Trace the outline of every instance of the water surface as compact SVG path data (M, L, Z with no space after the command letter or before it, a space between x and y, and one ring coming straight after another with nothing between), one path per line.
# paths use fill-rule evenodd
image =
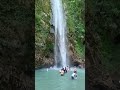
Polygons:
M35 90L85 90L85 71L81 69L78 70L78 78L75 80L71 80L71 77L70 77L72 73L72 71L71 71L67 73L63 76L60 76L59 71L57 70L49 70L48 73L46 69L39 69L41 70L36 70L35 73Z

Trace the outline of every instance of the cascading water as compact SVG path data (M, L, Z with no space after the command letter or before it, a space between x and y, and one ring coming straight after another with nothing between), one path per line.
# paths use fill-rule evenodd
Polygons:
M62 4L62 0L51 0L52 12L52 23L54 27L55 33L54 32L55 36L55 60L56 64L55 66L59 67L63 67L67 66L69 62L68 61L67 43L67 40L66 42L67 38L66 23L65 16Z

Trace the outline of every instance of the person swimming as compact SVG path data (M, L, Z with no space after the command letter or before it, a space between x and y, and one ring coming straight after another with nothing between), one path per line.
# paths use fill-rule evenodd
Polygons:
M78 68L74 67L74 72L77 73L77 69Z
M65 66L64 72L67 73L67 68Z
M67 67L67 71L71 70L70 69L68 65Z
M76 74L75 70L71 76L72 81L73 79L77 79L77 72Z
M61 70L60 72L61 76L64 76L64 70Z

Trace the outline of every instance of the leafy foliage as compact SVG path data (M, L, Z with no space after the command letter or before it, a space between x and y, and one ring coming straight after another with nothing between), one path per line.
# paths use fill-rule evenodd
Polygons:
M85 27L84 20L85 22L84 18L85 14L84 16L85 7L84 4L84 0L63 0L64 4L64 6L67 18L67 24L69 36L69 42L70 40L72 44L73 41L73 44L77 53L79 53L77 54L81 56L80 57L84 58L85 54L85 48L84 44L85 36Z
M47 42L46 41L48 38L50 27L49 21L50 19L50 1L48 0L36 0L35 5L35 44L36 50L40 51L41 49L41 51L46 49L48 47L45 46Z
M50 0L36 0L35 5L35 42L36 56L37 60L35 61L39 61L41 55L41 58L46 57L50 57L51 52L53 55L54 47L54 35L50 33L51 26L50 26L51 12L51 7ZM84 18L84 0L64 0L63 3L63 4L65 11L67 20L68 34L68 38L71 44L72 42L74 47L75 49L77 55L78 53L78 56L84 58L85 46L83 45L85 33Z

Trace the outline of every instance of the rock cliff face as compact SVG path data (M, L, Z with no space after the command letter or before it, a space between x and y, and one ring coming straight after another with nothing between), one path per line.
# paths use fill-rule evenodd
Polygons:
M35 34L35 64L36 68L39 67L50 67L51 65L53 66L55 62L54 57L54 40L55 42L54 33L54 26L50 24L52 16L50 1L50 0L43 1L37 0L36 1L36 5L35 3L36 8L35 17L36 22L35 27L36 27ZM68 33L67 38L68 36L68 46L70 61L73 65L79 65L82 61L84 59L84 52L82 52L84 48L83 41L84 43L84 35L83 37L84 31L83 26L80 26L81 23L78 22L76 21L77 24L75 25L73 24L75 20L77 20L79 21L80 18L73 20L71 17L74 10L70 9L73 8L68 6L70 4L76 6L73 4L75 3L68 0L69 4L68 5L67 0L65 1L63 0L63 5L66 10L67 21ZM75 13L76 14L74 15L79 17L79 14ZM78 26L82 28L79 29L76 29ZM79 10L79 7L76 9ZM80 4L82 4L81 1ZM77 25L78 23L79 25ZM81 55L82 53L83 55ZM68 12L70 13L67 13Z
M26 90L26 88L30 90L34 89L34 67L34 6L34 2L33 0L31 1L17 0L16 1L12 0L1 0L0 7L1 8L0 15L0 90L13 90L13 88L16 90Z

